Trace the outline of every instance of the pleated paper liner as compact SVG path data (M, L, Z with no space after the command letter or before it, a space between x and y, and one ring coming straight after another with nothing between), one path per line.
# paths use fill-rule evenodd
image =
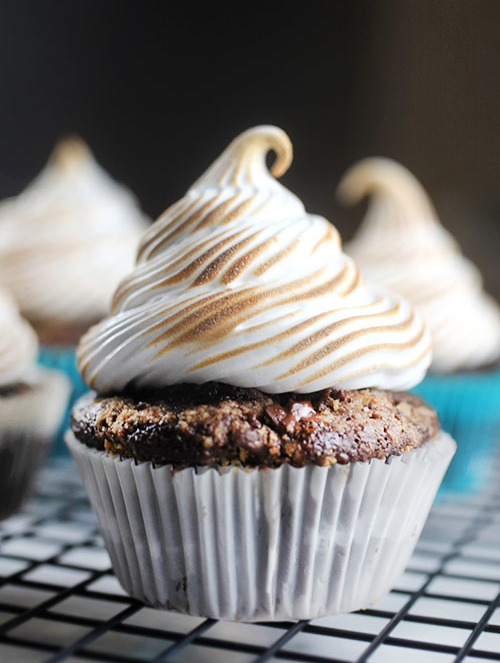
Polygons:
M346 612L369 606L390 590L403 570L415 546L441 480L455 450L455 442L442 432L418 449L405 452L402 456L325 468L311 465L300 469L285 465L277 469L245 469L241 467L191 468L175 471L170 466L156 467L150 462L124 461L83 445L68 431L66 439L84 481L118 579L129 594L153 606L208 617L243 621L305 619Z
M43 461L59 425L62 414L66 406L70 388L65 376L54 371L41 370L33 383L18 392L0 397L0 519L6 518L18 510L30 493L36 473Z

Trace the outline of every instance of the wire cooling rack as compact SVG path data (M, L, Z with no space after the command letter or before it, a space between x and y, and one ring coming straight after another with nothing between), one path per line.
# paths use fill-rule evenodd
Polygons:
M500 661L500 482L497 478L485 492L473 499L440 501L435 505L411 562L394 590L370 610L306 622L245 624L190 617L148 608L125 595L112 573L109 560L78 477L69 461L53 462L40 476L38 494L21 513L0 524L0 663L82 663L86 661L128 663L173 661L191 663L237 663L275 661L319 663L435 663Z

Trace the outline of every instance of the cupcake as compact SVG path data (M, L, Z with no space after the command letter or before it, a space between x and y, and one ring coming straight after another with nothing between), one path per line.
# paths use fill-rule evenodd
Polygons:
M484 291L479 270L462 254L456 241L440 223L433 205L419 183L406 168L388 159L372 158L360 162L351 168L341 181L338 191L340 198L348 203L355 203L367 194L371 194L368 210L356 235L346 246L346 252L356 260L366 277L406 297L424 316L432 334L433 356L429 376L415 389L437 409L444 429L450 432L457 441L458 449L444 482L446 488L456 490L468 490L482 487L488 479L500 429L500 308L495 300Z
M77 355L82 376L93 390L76 403L67 440L86 487L118 579L130 594L153 606L208 617L250 621L312 618L366 607L390 589L409 559L455 445L441 429L435 412L418 397L401 391L419 382L431 360L430 337L421 318L404 299L364 282L354 262L343 253L338 232L324 217L308 214L300 200L272 177L265 164L269 149L278 155L270 171L276 178L286 171L293 157L288 135L276 127L262 125L238 136L179 202L171 206L142 237L135 270L117 288L109 317L89 330L79 344Z
M0 520L14 513L29 494L35 474L58 427L69 393L69 383L64 374L37 366L36 361L38 344L35 332L27 322L20 317L13 299L4 289L0 289L0 499Z
M0 282L13 293L22 313L34 327L41 342L40 361L44 366L63 369L73 382L73 400L86 390L76 369L74 350L77 340L89 326L106 316L113 292L121 279L133 266L139 238L146 227L145 218L131 193L122 186L114 182L97 163L86 145L78 138L68 138L58 143L47 165L34 181L18 197L5 201L0 207ZM61 432L68 426L69 411Z

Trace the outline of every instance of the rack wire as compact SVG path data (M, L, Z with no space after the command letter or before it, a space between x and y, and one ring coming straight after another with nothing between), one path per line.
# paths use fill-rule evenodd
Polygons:
M21 513L0 524L0 663L47 663L97 661L103 663L161 663L165 661L192 663L261 663L269 661L320 663L436 663L500 661L500 480L500 472L485 493L470 499L439 500L433 509L413 557L396 587L370 610L309 621L253 624L221 622L154 610L127 596L114 576L81 483L69 461L54 461L42 472L36 496Z

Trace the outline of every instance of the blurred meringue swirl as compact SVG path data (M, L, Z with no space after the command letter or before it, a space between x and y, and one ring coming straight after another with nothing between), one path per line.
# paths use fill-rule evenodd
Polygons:
M35 332L27 322L20 316L14 300L6 290L0 287L0 387L6 387L28 381L35 370L35 365L38 348L38 342Z
M363 387L408 388L421 380L430 361L430 338L422 320L402 298L365 284L354 262L342 252L339 234L325 218L307 213L301 201L273 178L285 173L292 160L292 148L288 135L274 126L258 126L238 136L179 202L171 206L143 236L135 270L117 287L110 317L89 330L79 343L78 360L83 379L100 392L119 391L130 385L142 388L185 382L201 383L216 380L237 386L258 388L266 392L310 392L330 387L359 388ZM265 162L269 149L277 155L270 174Z
M436 211L422 186L408 170L398 163L386 158L368 158L356 164L347 171L338 188L339 197L347 203L354 203L371 193L368 211L354 239L345 247L348 254L356 260L366 277L404 296L422 312L431 330L433 349L432 370L441 373L486 366L500 359L500 307L483 289L480 271L461 252L455 240L439 221Z
M84 142L75 136L59 141L44 169L30 185L16 197L4 201L0 206L0 282L12 292L23 314L33 323L91 324L104 317L108 312L112 295L119 282L133 266L140 236L147 226L145 217L139 208L133 195L124 187L115 182L98 164Z

